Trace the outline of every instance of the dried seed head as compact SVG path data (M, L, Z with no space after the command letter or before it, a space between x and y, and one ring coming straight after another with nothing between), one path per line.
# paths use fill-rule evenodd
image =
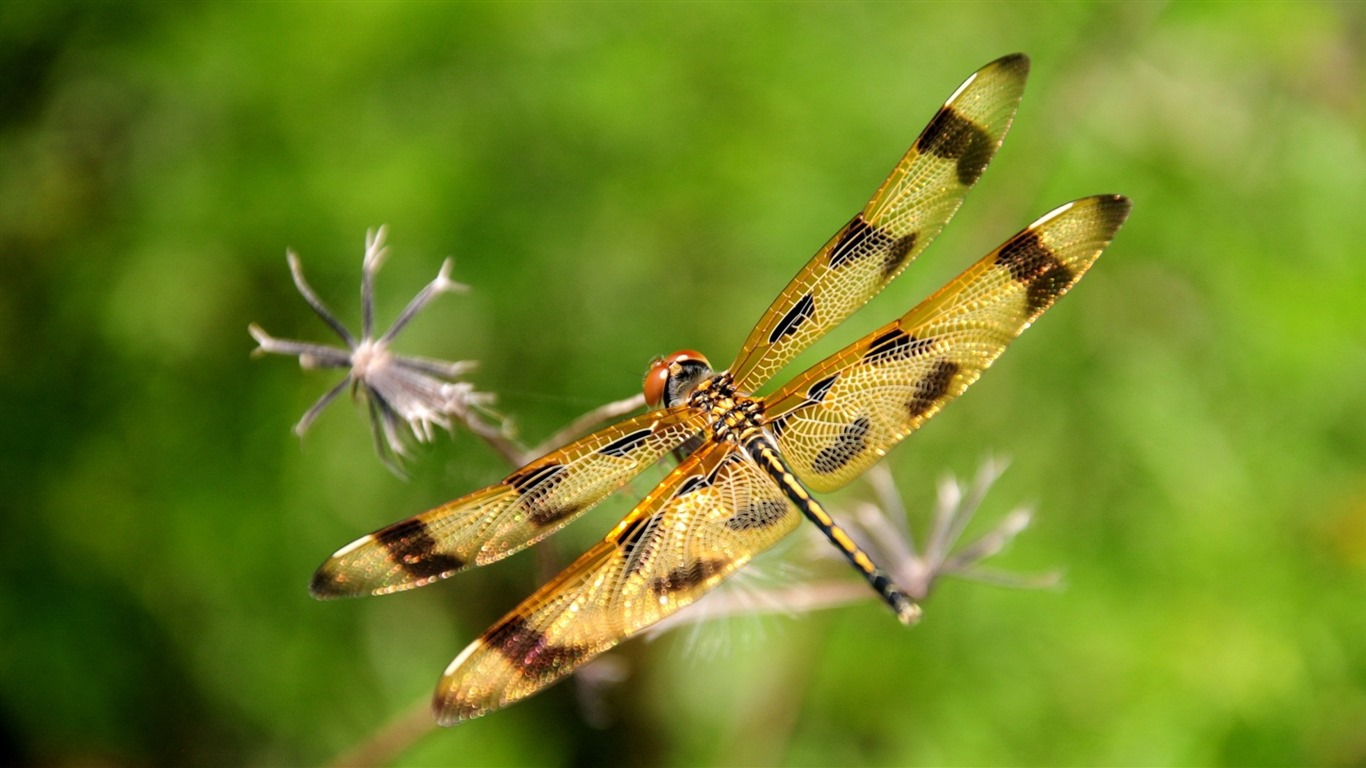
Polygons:
M446 258L437 275L409 303L386 332L376 335L373 329L373 283L388 251L384 243L386 229L367 231L361 283L362 331L358 339L340 322L306 281L299 258L290 250L286 256L297 290L316 313L346 345L339 347L275 338L253 323L248 330L259 345L256 352L296 356L304 369L345 368L346 376L307 411L293 430L301 437L325 407L348 387L367 401L377 453L389 468L402 475L401 460L411 457L411 442L431 442L438 427L449 432L458 422L483 435L498 428L483 419L500 420L490 409L494 397L457 378L476 367L471 361L450 362L431 358L396 354L390 347L392 340L434 299L441 294L464 292L469 288L450 279L452 261Z

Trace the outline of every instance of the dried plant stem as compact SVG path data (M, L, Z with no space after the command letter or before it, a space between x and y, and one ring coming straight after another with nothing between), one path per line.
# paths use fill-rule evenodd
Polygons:
M561 447L603 422L618 418L645 405L644 394L637 394L632 397L605 404L579 417L528 453L534 458Z
M470 432L490 446L508 465L514 468L521 467L529 461L528 453L519 447L517 443L511 439L502 427L486 423L471 412L463 421Z
M392 764L421 738L435 731L437 727L432 715L429 701L424 697L397 718L391 721L365 741L334 759L330 764L338 768L360 766L380 766Z
M573 441L601 423L618 418L645 405L643 395L637 395L609 403L585 413L538 445L528 449L521 448L502 427L484 421L471 411L463 420L466 427L489 446L513 468L519 468L540 457Z

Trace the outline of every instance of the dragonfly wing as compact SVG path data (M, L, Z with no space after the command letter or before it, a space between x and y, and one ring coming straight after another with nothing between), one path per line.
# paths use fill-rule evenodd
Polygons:
M683 462L603 540L473 642L450 666L439 684L434 704L437 720L446 725L477 717L544 689L602 652L690 604L796 527L801 517L770 479L748 456L728 445L712 442Z
M1012 341L1083 275L1110 241L1129 213L1130 201L1120 196L1099 196L1074 201L1051 212L1021 231L895 322L872 333L802 374L768 399L765 414L780 450L799 477L813 490L824 491L843 486L878 460L884 453L964 391Z
M1017 54L998 59L971 75L938 112L865 207L811 258L771 305L747 339L730 370L740 391L752 392L815 341L876 295L910 263L945 226L999 147L1016 113L1030 65L1026 56Z
M699 416L686 408L643 414L599 431L528 464L499 483L364 536L336 552L317 570L310 589L316 598L329 598L388 593L423 586L468 568L489 564L535 543L572 521L705 426Z

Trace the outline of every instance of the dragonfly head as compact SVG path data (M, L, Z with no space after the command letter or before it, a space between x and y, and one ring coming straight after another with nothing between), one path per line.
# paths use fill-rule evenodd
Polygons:
M652 361L643 385L646 401L650 407L669 407L684 402L698 384L713 374L708 361L701 353L693 350L682 350L666 356L657 358Z

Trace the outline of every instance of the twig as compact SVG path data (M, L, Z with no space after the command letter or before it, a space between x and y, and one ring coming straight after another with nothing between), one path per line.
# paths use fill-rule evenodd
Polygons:
M584 414L543 442L529 453L529 458L535 458L561 447L602 422L617 418L645 405L644 394L637 394L631 397L606 404Z
M339 768L390 765L421 738L435 731L437 726L432 716L429 700L424 698L365 741L334 759L330 764Z

